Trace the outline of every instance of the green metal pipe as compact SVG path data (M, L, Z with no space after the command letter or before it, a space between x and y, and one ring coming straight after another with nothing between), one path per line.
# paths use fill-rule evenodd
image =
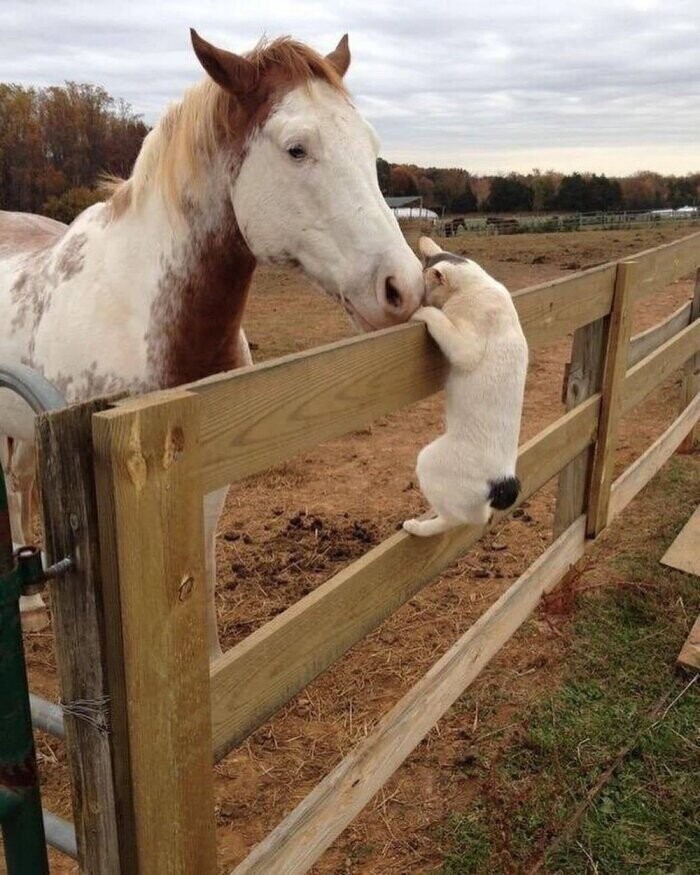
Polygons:
M20 620L19 603L21 580L13 559L4 476L0 468L0 813L7 871L9 875L48 875L48 865L29 701L29 695Z

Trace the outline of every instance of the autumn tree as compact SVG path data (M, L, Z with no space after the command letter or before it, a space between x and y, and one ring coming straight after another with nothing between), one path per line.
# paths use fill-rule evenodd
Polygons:
M390 183L391 195L396 196L410 196L419 194L417 179L413 172L408 167L401 165L391 166L390 176L391 184Z
M45 206L71 219L71 209L97 196L86 196L85 190L94 190L101 174L128 175L148 128L125 102L115 100L100 86L68 82L63 86L34 89L12 84L0 84L0 205L3 209L33 212L45 211ZM74 189L78 192L70 197L66 194Z
M649 171L642 171L621 179L620 183L624 207L629 210L638 210L659 209L666 201L666 182L660 174Z

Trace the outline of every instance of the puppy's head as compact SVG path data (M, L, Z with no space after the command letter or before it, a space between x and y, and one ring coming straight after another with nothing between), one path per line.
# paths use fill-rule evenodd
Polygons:
M423 259L425 290L424 300L427 305L442 309L447 301L459 288L458 276L460 268L469 263L467 259L449 252L441 250L437 244L426 236L420 238L419 249Z

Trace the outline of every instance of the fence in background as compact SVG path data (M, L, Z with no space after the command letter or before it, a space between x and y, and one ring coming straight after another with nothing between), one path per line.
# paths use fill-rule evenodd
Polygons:
M436 223L437 232L445 236L457 236L462 233L498 234L570 232L581 230L612 230L660 226L664 224L683 224L692 227L700 223L700 207L683 210L628 211L610 212L584 212L556 215L547 214L543 215L524 214L503 216L480 216L468 215L441 220Z

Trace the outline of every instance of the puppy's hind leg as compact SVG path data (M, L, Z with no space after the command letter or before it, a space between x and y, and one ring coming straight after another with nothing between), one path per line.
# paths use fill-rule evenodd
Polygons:
M404 530L410 534L422 537L428 537L443 533L455 527L457 523L445 517L439 515L431 519L424 520L414 519L406 520L403 524Z

